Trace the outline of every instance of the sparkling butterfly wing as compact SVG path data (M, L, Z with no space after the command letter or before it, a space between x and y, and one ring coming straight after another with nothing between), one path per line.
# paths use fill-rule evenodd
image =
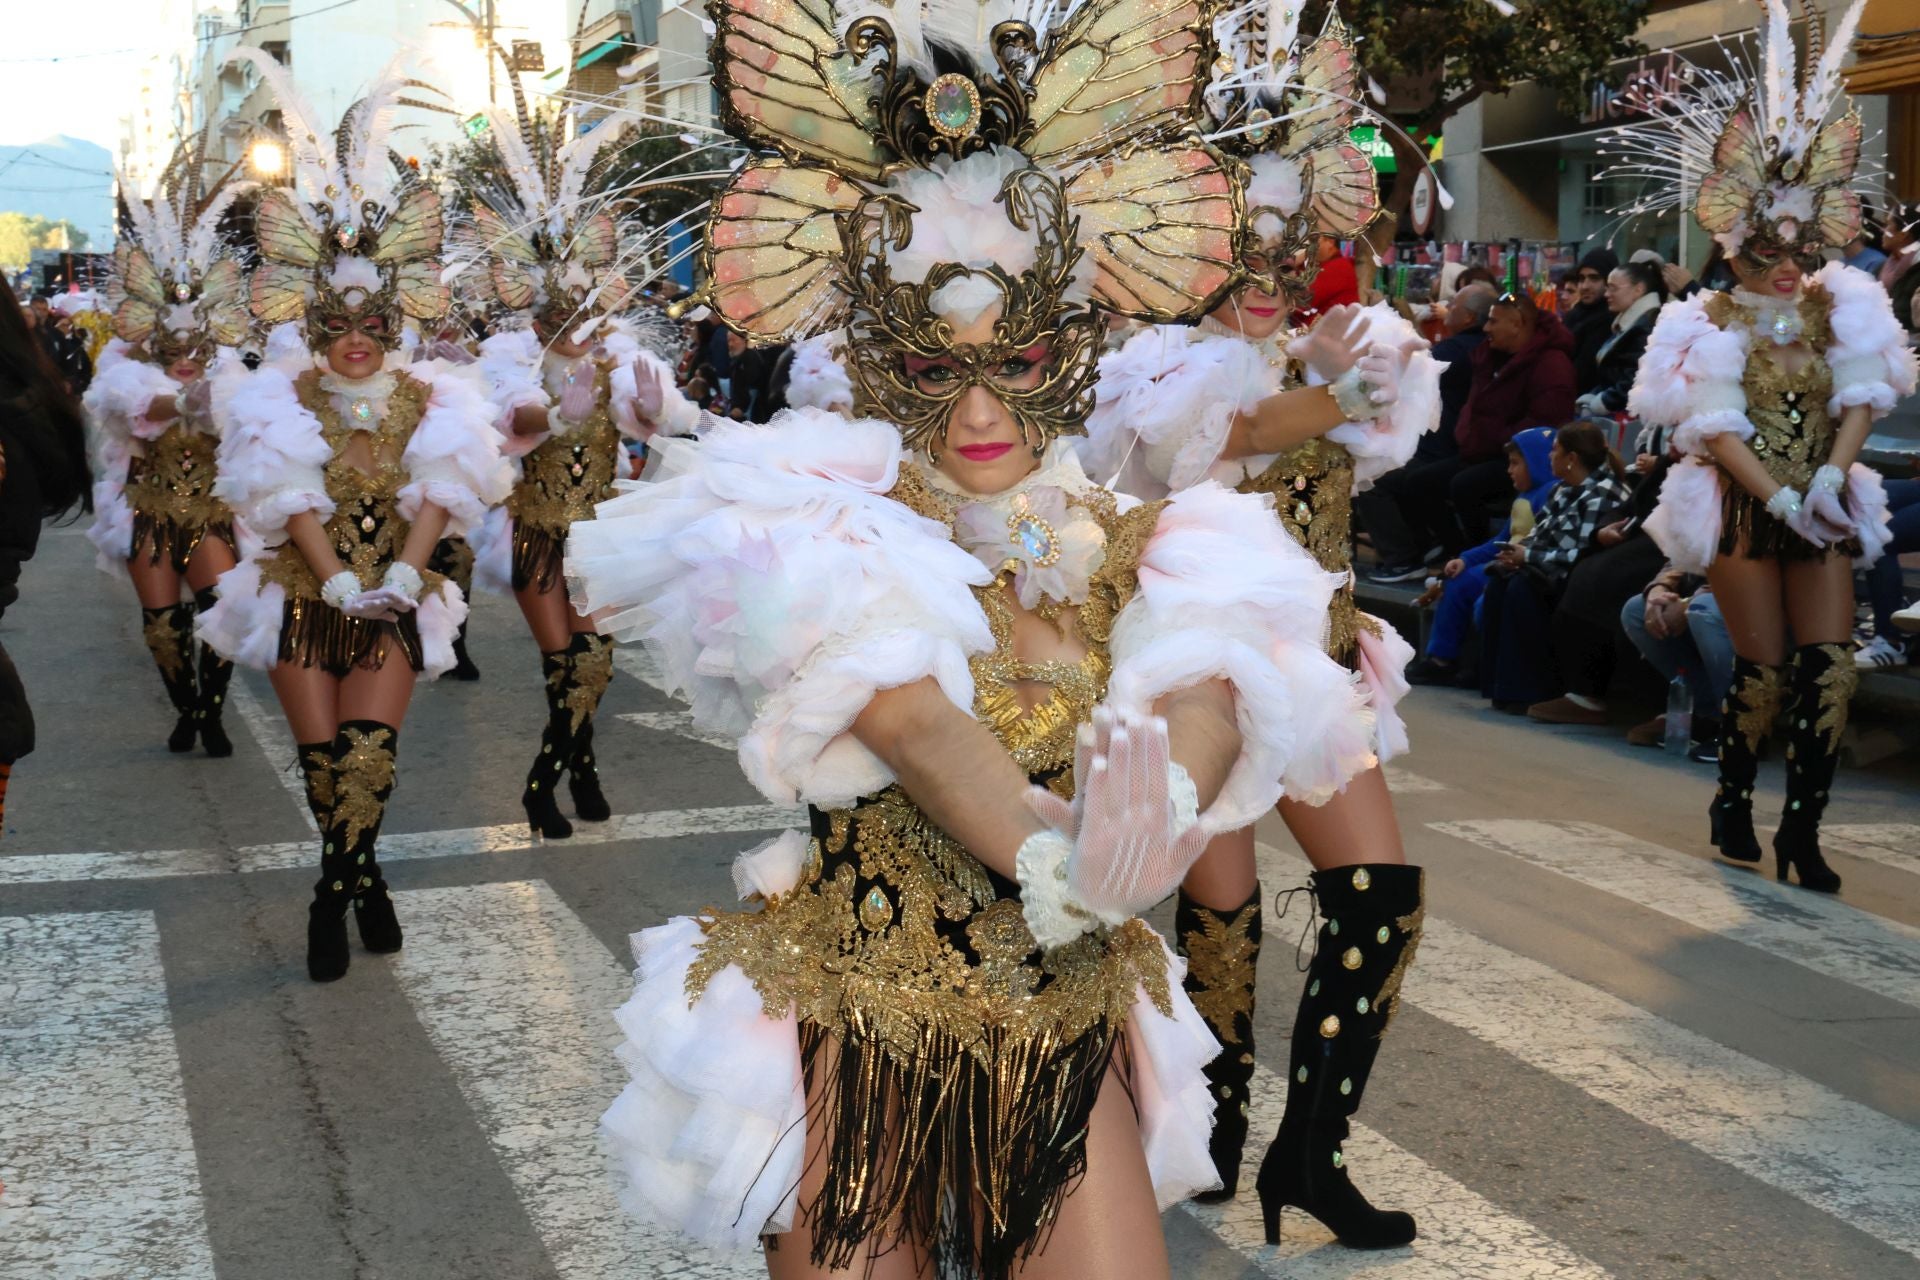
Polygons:
M1217 154L1199 145L1130 150L1083 168L1067 184L1067 203L1080 222L1080 242L1087 246L1096 271L1094 298L1103 306L1126 316L1158 322L1193 320L1216 305L1237 280L1236 231L1241 210L1237 186Z
M1035 73L1029 127L1021 149L1040 164L1057 164L1107 149L1149 130L1182 125L1192 118L1205 75L1206 17L1201 0L1086 0L1048 40Z
M573 238L565 257L589 267L603 267L613 262L618 252L618 227L610 213L600 211L581 221L575 228Z
M418 263L435 257L441 252L445 231L442 200L433 188L421 186L408 191L381 231L372 258L383 265Z
M539 260L529 236L511 227L506 219L485 204L476 202L472 208L473 234L482 252L494 257L516 263L533 264Z
M414 319L431 320L445 315L452 305L452 289L441 278L441 268L436 261L413 261L401 265L394 274L398 299L402 313Z
M222 345L233 345L245 338L249 323L247 309L246 281L238 263L232 259L221 259L212 266L202 280L200 298L201 310L216 341Z
M1301 59L1287 99L1287 137L1297 146L1316 146L1347 135L1357 113L1358 62L1345 28L1333 17L1326 31L1311 44Z
M1377 181L1371 158L1343 137L1314 149L1307 157L1311 184L1310 206L1318 230L1342 238L1356 237L1379 216L1382 209Z
M1845 245L1860 233L1863 214L1862 201L1857 193L1845 187L1830 187L1821 192L1816 204L1814 224L1820 241L1828 245Z
M300 320L305 312L308 293L312 285L312 275L309 269L269 259L261 263L253 272L250 281L252 314L262 323L271 325Z
M319 262L322 248L320 234L302 215L291 192L284 188L275 188L264 196L257 207L255 218L255 230L262 254L270 262L277 262L309 270Z
M1821 130L1810 149L1801 181L1812 188L1849 183L1857 167L1862 143L1862 123L1858 113L1850 111Z
M878 84L843 47L836 33L832 0L717 0L710 9L716 25L711 54L724 124L739 136L775 148L792 160L810 159L863 179L876 179L893 158L883 145L873 102Z
M865 194L859 186L825 169L768 159L749 162L716 200L703 253L707 276L706 299L729 325L759 344L773 343L834 327L843 308L838 289L843 246L837 215L851 210Z
M521 310L533 305L537 291L535 274L526 266L516 261L496 260L491 263L485 278L489 281L493 292L500 304L510 309Z
M164 286L160 274L145 251L136 247L129 247L124 261L116 264L115 278L118 286L126 296L157 307L166 301Z
M1744 107L1732 114L1715 145L1714 170L1702 180L1695 201L1695 218L1709 233L1718 234L1729 230L1750 213L1754 197L1766 181L1765 148L1751 109Z

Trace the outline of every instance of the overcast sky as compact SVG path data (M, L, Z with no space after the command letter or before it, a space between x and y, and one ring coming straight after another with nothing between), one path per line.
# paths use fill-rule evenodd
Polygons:
M188 6L143 0L5 0L5 18L0 20L0 143L23 144L61 133L89 140L118 153L119 118L131 105L130 87L143 60L174 47L187 33L180 29L181 16L163 23L163 13L182 14Z

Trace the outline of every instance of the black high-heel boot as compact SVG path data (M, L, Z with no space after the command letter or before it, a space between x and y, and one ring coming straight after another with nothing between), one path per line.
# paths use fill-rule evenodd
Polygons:
M457 662L447 674L453 679L469 682L480 680L481 672L470 656L467 646L467 634L468 624L463 621L451 646Z
M1235 1197L1249 1121L1250 1085L1255 1066L1253 1026L1257 964L1262 938L1262 892L1257 883L1250 898L1236 910L1219 913L1193 900L1183 889L1177 897L1175 918L1176 948L1188 962L1183 987L1222 1045L1222 1051L1204 1069L1216 1107L1209 1149L1222 1186L1216 1190L1198 1193L1192 1198L1201 1203L1219 1203Z
M176 723L167 740L169 752L184 753L192 750L198 730L195 673L192 658L192 605L178 604L160 609L142 609L143 638L157 667L177 716Z
M1858 685L1858 671L1849 652L1838 644L1805 645L1796 650L1793 666L1794 705L1787 730L1785 807L1773 841L1777 880L1788 881L1790 869L1802 887L1818 892L1837 893L1842 878L1827 865L1819 847L1819 827L1828 801L1852 697Z
M610 819L613 811L602 790L593 757L594 715L613 674L612 641L591 633L575 633L569 651L571 688L569 699L573 739L568 764L569 790L578 818L599 823Z
M1785 692L1785 668L1765 666L1736 655L1732 679L1722 704L1721 727L1718 749L1719 778L1716 793L1709 810L1711 842L1725 859L1743 863L1759 863L1763 853L1752 821L1752 797L1757 778L1759 752L1781 708Z
M350 873L349 888L354 916L363 945L371 952L384 954L401 950L403 936L375 852L377 838L395 782L398 730L379 721L344 721L331 749L333 804L329 838L337 842Z
M197 731L202 745L209 758L224 758L233 755L233 744L223 725L225 694L231 679L233 664L219 654L209 645L202 643L199 648L195 713ZM217 599L216 590L209 588L196 593L195 602L198 611L204 613L212 608Z
M1375 1209L1351 1183L1342 1146L1350 1117L1358 1110L1384 1032L1397 1007L1402 981L1416 951L1424 920L1423 871L1396 863L1334 868L1311 876L1323 923L1293 1030L1286 1104L1279 1130L1262 1163L1256 1182L1268 1243L1279 1244L1279 1219L1284 1206L1299 1207L1325 1225L1345 1246L1370 1249L1402 1246L1414 1240L1417 1226L1409 1213Z
M570 756L572 744L572 715L568 705L570 686L570 650L541 653L549 715L541 736L540 751L529 772L521 800L532 834L552 839L572 836L572 825L558 809L556 795L558 784Z

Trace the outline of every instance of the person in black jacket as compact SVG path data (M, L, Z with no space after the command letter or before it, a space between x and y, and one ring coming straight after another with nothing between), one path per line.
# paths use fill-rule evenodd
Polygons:
M1665 285L1657 264L1644 261L1624 263L1610 274L1604 297L1613 317L1608 333L1595 353L1596 382L1575 401L1582 413L1603 417L1623 411L1649 337L1666 297Z
M21 565L34 555L43 521L92 509L83 420L80 409L10 291L0 289L0 617L17 598ZM24 686L4 647L0 645L0 831L4 830L5 794L13 763L33 751L34 725Z
M1620 263L1612 249L1601 247L1590 251L1580 259L1573 276L1579 301L1560 318L1574 339L1573 355L1576 393L1583 393L1591 389L1597 376L1596 354L1609 333L1612 317L1605 295L1608 278Z

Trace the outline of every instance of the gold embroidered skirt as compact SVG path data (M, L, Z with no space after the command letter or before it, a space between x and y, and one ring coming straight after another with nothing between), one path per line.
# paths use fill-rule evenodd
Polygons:
M184 575L193 556L205 539L210 537L225 544L237 560L238 546L231 522L225 521L186 525L166 516L158 516L136 511L133 518L131 544L135 558L141 557L142 548L146 548L146 558L150 564L166 564L177 574Z
M1773 559L1795 561L1818 561L1836 551L1851 559L1861 555L1862 549L1858 538L1850 538L1826 548L1816 546L1771 514L1764 503L1723 472L1721 478L1723 491L1719 553L1751 559ZM1844 499L1852 515L1850 499Z
M418 675L425 667L417 612L406 612L393 621L353 618L321 600L296 598L290 594L284 606L277 660L307 667L317 666L330 675L342 678L355 669L380 670L396 652Z

